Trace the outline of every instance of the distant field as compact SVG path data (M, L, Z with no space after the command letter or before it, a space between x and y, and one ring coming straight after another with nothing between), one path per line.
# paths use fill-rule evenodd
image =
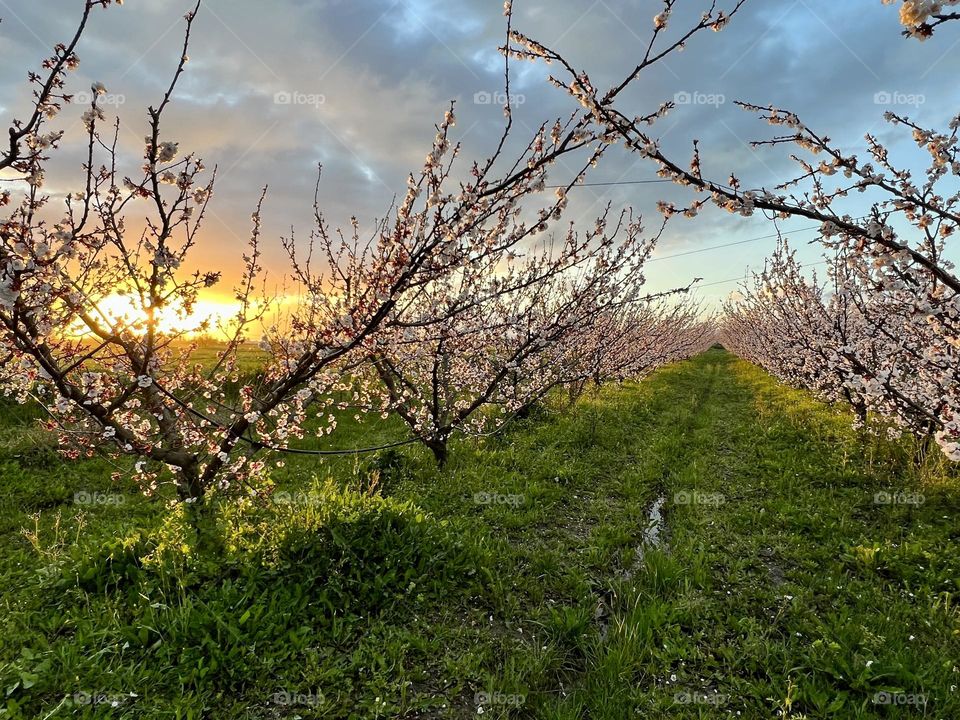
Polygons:
M237 367L242 372L252 372L262 369L268 362L269 354L254 343L246 343L237 350ZM191 362L200 364L206 367L211 367L218 361L218 355L225 347L225 343L205 340L199 343L190 355Z
M547 408L483 443L460 441L443 472L416 446L364 457L292 458L275 471L274 503L222 506L223 551L215 559L197 553L181 524L127 482L111 484L112 465L103 459L66 464L31 422L31 410L4 405L0 422L0 469L5 499L0 517L1 682L7 697L0 717L211 718L952 718L960 717L960 553L958 479L935 459L915 469L908 446L858 438L839 414L720 350L656 372L649 380L588 395L570 412ZM406 436L395 421L362 423L345 418L334 437L339 447L374 445Z

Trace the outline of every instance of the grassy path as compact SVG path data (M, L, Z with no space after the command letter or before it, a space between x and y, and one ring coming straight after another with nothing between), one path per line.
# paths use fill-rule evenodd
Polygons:
M225 552L217 561L190 555L177 524L127 489L127 505L87 508L80 519L68 500L76 490L110 490L101 463L80 464L66 475L20 447L0 464L13 503L0 513L4 553L0 583L0 679L9 696L1 717L207 718L724 718L960 718L960 573L957 481L931 476L921 485L905 451L886 442L864 442L851 432L848 420L724 352L715 350L658 372L645 382L588 394L571 412L544 412L479 445L462 443L442 473L416 448L368 462L290 463L278 480L291 503L224 514ZM36 550L18 532L38 510ZM76 701L77 693L114 699L117 705ZM373 472L384 497L364 495ZM652 507L663 517L650 544ZM875 502L889 497L917 500L920 504ZM0 441L21 427L11 420Z
M654 428L651 452L662 465L670 548L667 553L650 553L638 581L620 586L611 636L590 646L587 666L568 698L558 699L543 717L726 717L806 716L812 718L959 717L960 617L954 602L960 581L956 488L912 486L902 463L865 468L846 421L804 395L779 386L763 373L722 353L712 352L659 374L650 383L671 429ZM923 492L922 506L875 504L875 493Z

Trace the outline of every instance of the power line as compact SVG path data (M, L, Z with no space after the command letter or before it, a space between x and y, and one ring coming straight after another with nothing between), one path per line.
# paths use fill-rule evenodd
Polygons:
M822 226L818 225L792 230L787 230L773 234L727 243L700 248L670 255L651 258L645 262L650 262L686 256L723 248L741 245L765 239L784 237L792 234L814 230L819 230ZM743 278L735 278L726 280L716 281L709 283L697 285L696 287L706 287L742 279ZM801 267L810 267L823 264L828 261L816 262L798 266ZM870 216L862 216L853 219L858 220L865 219Z
M692 255L719 249L737 246L768 239L777 238L792 234L820 229L823 225L818 225L761 236L733 242L714 245L664 256L648 258L647 263ZM676 181L668 179L650 179L648 180L614 181L607 182L577 183L573 187L586 187L636 185L664 183L672 183ZM725 280L696 285L697 289L742 280L742 276ZM800 268L811 267L824 264L828 261L799 265ZM551 185L544 188L553 189L561 188L566 189L569 185ZM853 220L861 220L870 216L860 216Z
M786 235L820 229L822 225L817 225L763 236L686 251L669 255L649 258L646 263L687 256L724 248L742 245L766 239L777 238ZM663 183L673 183L673 180L663 179L651 179L649 180L619 181L588 183L578 183L573 187L586 187L632 185ZM566 189L569 185L551 185L544 188L551 189L561 188ZM870 216L860 216L854 220L864 219Z
M647 180L618 181L600 182L575 183L572 187L591 187L608 186L635 185L665 183L673 183L673 180L665 179L651 179ZM562 185L555 185L543 186L547 189L565 189L569 187L569 183Z
M731 282L744 280L746 277L740 276L738 277L702 284L698 284L693 287L697 288L702 288ZM829 260L824 260L813 263L802 264L797 267L799 268L807 268L826 264Z
M823 226L820 225L816 226L810 226L793 230L786 230L776 233L728 243L714 245L664 256L650 258L647 262L652 262L658 260L663 260L706 252L712 250L741 245L766 239L786 237L792 234L814 230L818 230ZM852 219L857 220L862 220L870 216L862 216Z
M664 256L650 258L647 262L651 262L659 260L663 260L686 256L723 248L741 245L766 239L776 238L785 235L819 229L822 226L811 226L809 227L778 233L727 243L705 247Z

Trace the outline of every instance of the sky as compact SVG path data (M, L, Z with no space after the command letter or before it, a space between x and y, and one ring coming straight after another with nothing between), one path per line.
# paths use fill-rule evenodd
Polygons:
M298 238L310 233L317 164L323 163L320 203L332 225L348 226L352 215L365 227L386 213L394 196L403 196L407 174L420 168L445 109L455 100L464 160L482 160L494 149L502 128L503 59L497 52L506 28L500 0L205 0L196 20L188 65L165 122L163 136L218 167L216 194L194 260L198 268L223 270L227 281L218 291L227 296L249 233L250 215L263 186L270 186L264 213L265 267L278 282L286 267L279 239L295 228ZM669 99L682 103L652 129L667 152L686 161L693 139L700 140L705 174L724 181L732 171L747 185L771 187L794 173L786 148L752 150L748 142L770 136L774 129L733 105L736 99L788 108L846 149L863 153L863 133L874 132L909 163L923 158L906 134L882 121L886 109L906 114L924 126L943 128L960 107L960 30L947 24L925 43L901 38L896 6L873 0L750 0L724 32L698 34L684 50L649 70L622 98L621 110L633 115L650 112ZM194 4L183 0L127 0L122 6L96 11L78 51L81 66L69 79L77 93L100 81L108 90L106 109L121 119L121 158L133 174L142 158L147 106L160 100L179 57L185 14ZM661 4L653 0L514 0L515 28L558 51L602 88L621 80L642 55ZM650 290L658 291L703 278L700 294L710 306L728 295L749 269L759 269L775 244L773 225L762 217L741 218L711 208L695 220L673 219L646 273ZM26 77L58 41L70 38L82 0L0 0L0 119L25 116L31 99ZM643 213L651 230L658 226L657 200L689 201L684 189L652 182L656 168L636 155L615 147L572 197L566 218L588 228L607 202ZM514 142L525 144L540 123L570 114L574 101L546 82L547 67L513 64ZM46 176L53 195L78 189L82 180L82 108L72 108L56 121L68 136ZM781 225L805 262L816 262L822 254L809 221L791 220ZM677 32L707 7L710 0L680 0L670 30ZM573 162L554 169L550 179L562 183L573 174ZM851 214L866 209L853 200Z

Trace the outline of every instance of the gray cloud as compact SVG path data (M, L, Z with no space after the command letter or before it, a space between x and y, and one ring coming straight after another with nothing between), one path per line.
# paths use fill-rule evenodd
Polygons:
M198 19L188 69L166 123L165 135L219 166L218 192L208 230L217 239L203 257L224 265L224 245L238 244L248 233L249 215L261 186L269 184L268 234L276 237L294 225L308 232L316 165L325 165L321 197L333 221L345 222L353 214L365 222L385 213L394 194L403 193L405 174L419 167L448 102L456 99L465 159L487 155L499 136L503 117L496 104L475 104L475 94L502 92L502 59L496 51L505 32L501 0L206 0ZM749 150L748 140L769 136L771 129L733 106L735 98L789 107L849 148L863 148L863 132L873 129L905 150L910 144L885 127L875 93L925 95L925 104L905 109L925 124L941 125L957 111L960 53L948 27L924 44L900 39L895 10L876 0L842 3L831 0L753 0L724 33L699 36L682 52L644 76L623 98L624 110L648 112L680 93L717 100L716 104L684 104L656 127L666 149L688 154L693 137L703 142L705 171L722 178L733 169L748 184L773 184L792 170L783 152ZM79 91L97 79L126 101L116 108L122 120L120 141L125 161L135 168L141 156L147 105L159 99L179 56L185 0L129 0L123 7L97 12L80 49L81 69L72 79ZM515 0L515 26L560 51L602 87L623 77L643 53L658 3L650 0ZM0 106L5 121L25 111L30 97L24 78L56 41L68 37L79 4L74 0L1 0L0 5ZM650 265L651 287L665 287L697 275L716 280L740 275L747 264L759 267L772 239L718 251L666 260ZM547 67L516 65L512 90L524 99L516 108L516 142L524 141L538 124L572 111L571 101L545 82ZM769 234L769 224L708 212L699 221L673 224L660 251L663 255ZM581 188L572 200L569 218L588 217L609 201L651 213L657 198L684 200L683 190L659 184ZM652 167L616 148L591 178L595 183L651 179ZM51 186L69 189L79 181L80 152L68 144L51 175ZM706 5L689 1L671 23L678 31ZM79 132L75 107L59 121ZM283 267L276 242L266 262ZM723 295L733 286L713 286L704 295ZM555 172L558 181L575 166Z

